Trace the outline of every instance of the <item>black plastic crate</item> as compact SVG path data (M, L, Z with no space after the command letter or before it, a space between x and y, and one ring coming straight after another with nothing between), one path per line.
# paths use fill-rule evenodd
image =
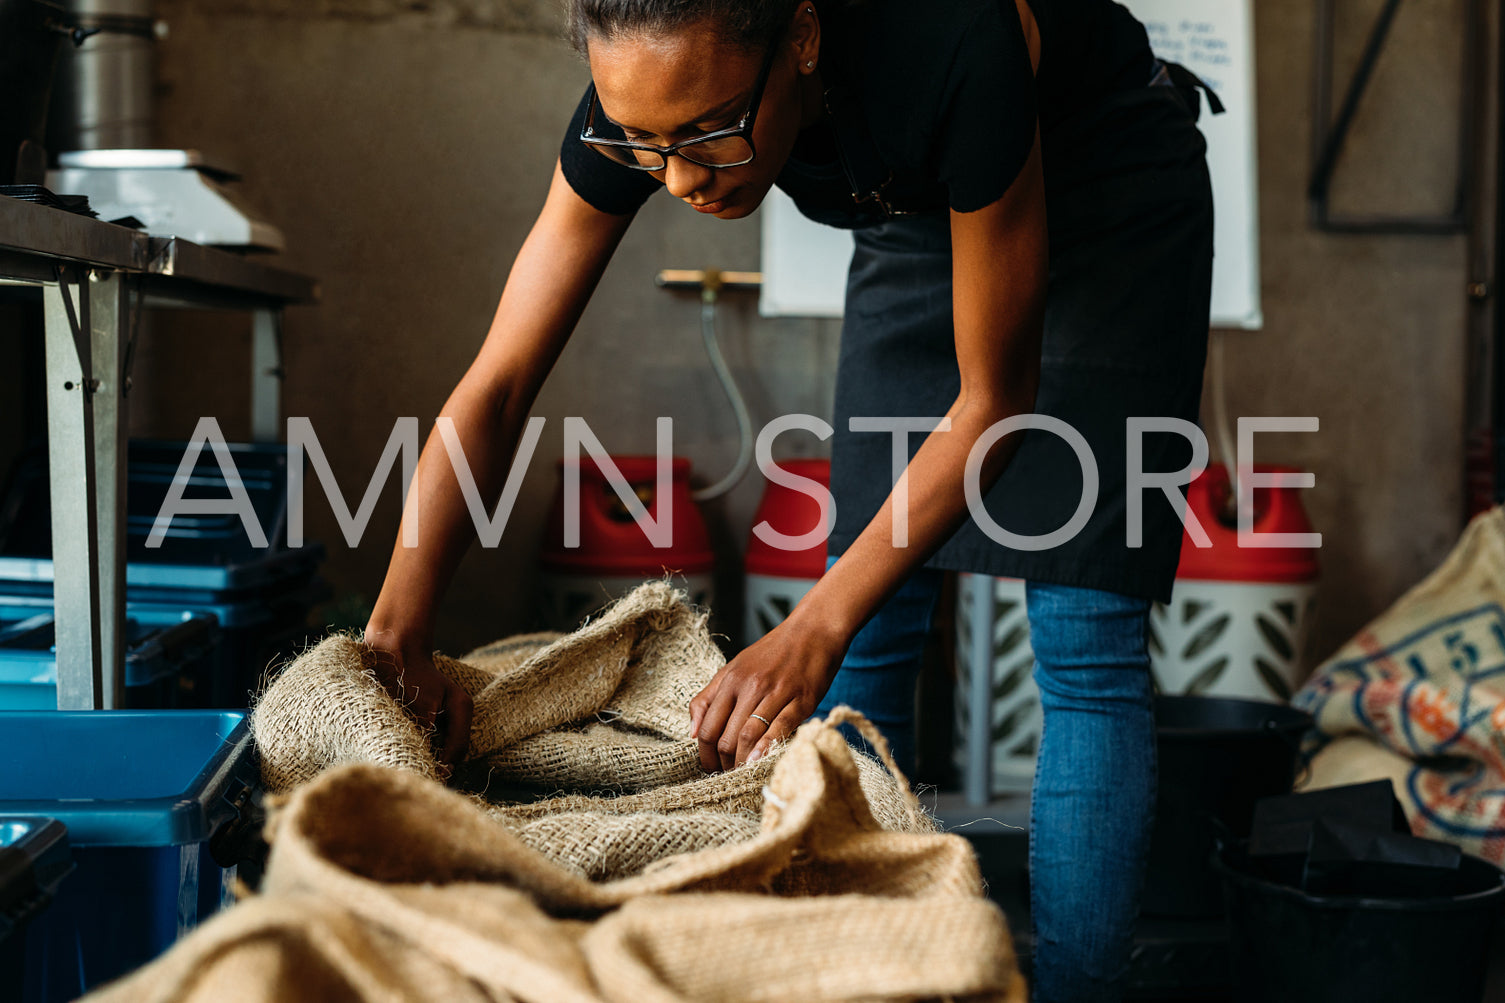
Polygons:
M25 973L25 931L29 921L50 903L60 884L74 868L65 825L52 818L33 816L0 817L0 998L8 999L19 992Z

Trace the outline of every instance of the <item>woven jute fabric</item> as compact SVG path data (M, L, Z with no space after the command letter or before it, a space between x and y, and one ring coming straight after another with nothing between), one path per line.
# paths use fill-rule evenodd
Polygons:
M496 818L519 823L560 813L635 814L650 812L680 816L704 812L734 812L755 814L761 810L767 785L783 751L778 749L772 756L729 772L707 776L699 770L697 758L694 778L681 783L673 783L632 794L613 796L561 795L534 802L493 806L489 810ZM934 831L934 821L921 810L908 790L887 769L866 756L853 757L858 779L869 809L882 828L898 831ZM696 750L692 741L687 748L692 753Z
M757 813L779 752L748 769L706 777L689 727L688 704L725 662L706 627L706 618L665 582L643 584L572 635L528 634L487 645L458 660L436 655L436 665L471 694L475 704L469 759L457 776L463 786L479 792L524 785L561 793L543 802L498 809L497 815L529 820L559 813L730 812ZM430 739L379 684L372 670L377 654L350 636L333 635L292 662L259 700L253 720L266 787L273 792L286 792L335 765L358 762L389 766L437 779L443 775ZM931 828L923 813L910 811L891 775L869 760L862 760L863 783L877 817L890 828Z
M634 791L704 777L695 740L672 741L593 722L578 730L558 729L530 737L476 759L475 765L482 765L496 776L532 785L593 790L603 789Z
M706 628L706 615L691 608L666 582L650 582L622 598L591 623L569 635L529 635L485 646L461 660L435 655L436 668L467 690L475 702L469 756L500 780L577 789L632 789L690 778L698 768L689 727L688 704L725 662ZM378 682L373 669L380 655L350 636L334 634L289 664L260 698L252 720L267 788L275 792L288 791L334 765L357 762L386 765L434 778L442 776L429 735L412 721Z
M769 777L756 833L738 841L673 855L632 876L602 882L552 862L467 796L414 772L360 763L333 768L293 792L271 822L272 850L262 892L216 917L149 966L95 995L102 1001L178 1001L477 1000L529 1003L686 1003L690 1001L884 1001L942 999L1023 1003L1026 997L1002 913L983 897L975 856L961 836L885 830L875 819L862 785L858 759L836 728L857 716L840 710L827 721L806 723L786 746Z
M258 702L253 721L267 787L279 795L267 830L272 849L261 890L205 924L152 964L97 994L106 1001L482 1000L539 1003L941 999L1022 1003L1026 996L1002 913L984 898L975 855L963 838L936 832L872 725L846 707L810 723L758 762L706 776L689 730L687 703L724 664L701 615L662 582L640 587L575 634L515 637L436 664L476 701L470 760L448 777L433 755L431 739L377 683L372 652L349 636L332 636L290 664ZM853 751L838 730L845 723L863 731L888 767Z
M753 838L760 832L760 817L754 813L704 811L675 816L652 812L613 814L598 812L558 812L516 826L514 830L522 842L556 864L574 870L592 880L608 880L620 876L641 873L658 862L683 853L691 853Z

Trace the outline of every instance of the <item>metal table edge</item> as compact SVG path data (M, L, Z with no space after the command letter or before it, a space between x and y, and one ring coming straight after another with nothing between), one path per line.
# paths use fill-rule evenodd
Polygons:
M8 197L0 197L0 258L59 259L123 271L143 272L147 265L149 249L147 236L132 229L73 213ZM16 277L31 278L30 273Z
M200 245L179 237L148 237L150 249L146 272L159 280L156 292L170 296L180 289L179 283L185 283L265 301L268 306L316 303L320 297L319 283L311 277L227 251ZM184 288L184 300L192 300L191 291Z

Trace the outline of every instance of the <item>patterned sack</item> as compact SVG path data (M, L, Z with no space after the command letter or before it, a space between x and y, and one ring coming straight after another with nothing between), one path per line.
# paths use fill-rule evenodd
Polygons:
M1329 786L1383 778L1391 778L1416 834L1450 841L1496 864L1505 864L1505 512L1498 508L1475 518L1445 562L1319 667L1292 702L1313 714L1323 737L1306 787Z

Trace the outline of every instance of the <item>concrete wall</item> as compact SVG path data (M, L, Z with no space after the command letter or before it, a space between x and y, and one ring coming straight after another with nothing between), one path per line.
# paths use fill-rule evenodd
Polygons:
M158 138L163 145L197 147L245 169L245 191L288 235L286 262L323 280L323 302L288 313L286 414L311 417L349 497L364 486L397 415L431 418L477 348L514 255L544 194L565 119L586 80L585 68L557 37L557 14L548 0L436 3L159 0L158 13L173 29L159 49ZM1260 458L1298 464L1318 474L1307 504L1325 538L1322 612L1313 651L1324 655L1439 560L1462 525L1465 241L1460 237L1339 237L1310 229L1303 199L1309 153L1312 14L1308 0L1258 0L1257 9L1265 332L1226 335L1227 386L1233 415L1319 415L1321 433L1262 440ZM702 358L694 298L653 288L660 267L757 267L758 227L707 220L655 198L634 228L538 405L552 423L501 548L469 557L444 611L439 642L453 649L528 625L536 538L553 484L561 415L582 414L613 451L651 450L653 414L678 418L678 446L707 478L718 476L736 444L732 417ZM1456 165L1450 131L1457 103L1456 59L1463 0L1429 0L1404 6L1400 24L1339 179L1341 207L1436 208ZM246 329L239 317L159 317L138 363L137 432L186 436L198 414L217 414L230 435L244 434ZM837 332L834 323L759 320L750 299L727 302L723 342L760 423L789 410L829 416ZM328 574L342 592L376 595L399 510L390 488L361 547L345 547L323 502L311 505L311 532L331 545ZM728 558L744 538L760 486L750 480L710 514ZM1345 8L1339 48L1347 65L1375 0Z
M1321 419L1320 433L1262 438L1258 456L1315 471L1318 485L1304 497L1313 521L1324 536L1319 618L1310 653L1324 657L1431 569L1450 548L1462 525L1467 241L1463 236L1361 236L1320 233L1309 224L1305 192L1310 173L1315 6L1307 0L1260 0L1255 5L1258 59L1261 231L1265 329L1258 333L1227 333L1224 338L1229 412L1236 415L1315 415ZM1346 214L1442 213L1451 208L1457 173L1457 132L1464 11L1463 0L1428 0L1403 5L1333 183L1333 209ZM1344 87L1380 2L1338 3L1336 87Z
M565 124L589 77L585 66L558 37L558 18L550 3L297 5L272 1L229 4L161 3L157 14L172 26L159 51L158 139L164 145L198 148L244 169L244 191L287 235L286 264L319 276L322 303L286 314L285 414L309 417L352 504L369 478L397 416L419 415L425 431L483 339L510 265L544 197ZM564 415L584 416L608 450L652 453L656 414L676 418L676 445L707 483L720 477L737 453L735 419L704 359L696 295L657 289L653 278L661 268L757 269L759 237L757 221L729 224L695 215L660 196L642 212L537 404L550 422L501 546L468 556L445 608L438 640L454 649L530 626L536 547L555 482ZM187 436L199 414L217 414L228 436L246 435L247 322L233 315L160 316L139 357L134 428L140 434ZM837 323L758 320L754 294L726 293L719 326L724 351L748 398L756 426L791 410L830 417ZM339 590L375 599L394 537L399 508L394 482L359 547L347 547L322 496L310 496L309 533L330 547L328 574ZM706 512L717 544L730 559L740 549L762 487L755 474ZM819 443L793 434L780 442L790 455L813 453Z

